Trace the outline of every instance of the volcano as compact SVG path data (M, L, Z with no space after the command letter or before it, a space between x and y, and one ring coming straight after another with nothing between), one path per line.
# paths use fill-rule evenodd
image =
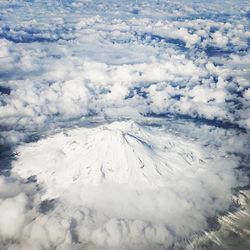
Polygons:
M200 230L208 228L208 218L229 207L231 200L231 190L237 182L234 170L235 162L221 156L210 148L164 128L142 125L130 120L128 121L119 121L95 127L80 127L66 130L35 142L21 145L17 148L18 154L17 159L13 164L12 172L24 179L35 181L38 189L36 201L40 199L40 204L34 206L39 212L34 223L45 230L55 230L48 225L41 218L51 218L59 224L62 231L71 232L71 242L77 242L81 245L87 243L94 247L88 249L118 249L121 245L127 249L135 248L140 249L163 249L180 240L189 237ZM219 186L221 192L217 192Z
M59 191L61 187L67 188L73 185L97 185L110 183L123 184L131 187L135 187L139 188L145 186L153 188L163 186L174 176L179 175L191 174L198 169L204 166L202 151L198 146L179 137L158 129L149 128L145 128L132 121L125 121L121 122L116 122L95 128L78 128L60 133L50 138L21 147L19 159L14 169L23 177L28 177L31 175L36 175L39 181L43 182L46 186L55 188ZM36 162L35 165L30 162Z

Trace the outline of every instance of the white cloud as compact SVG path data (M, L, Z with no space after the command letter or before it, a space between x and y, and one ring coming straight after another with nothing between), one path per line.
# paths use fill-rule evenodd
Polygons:
M228 38L226 36L222 36L224 35L219 31L216 31L216 32L212 34L213 42L214 42L216 46L221 47L222 47L222 48L227 46L228 42Z
M206 148L197 143L184 139L159 128L144 128L131 121L125 122L116 122L94 128L83 128L71 129L34 143L21 146L17 149L19 153L17 161L13 162L13 173L18 174L25 179L31 176L36 176L40 188L34 197L31 184L23 184L14 180L7 181L2 177L1 182L4 192L0 194L2 201L0 208L4 212L7 208L10 216L4 217L0 220L1 237L5 240L10 239L20 239L16 246L20 249L48 249L56 245L60 249L80 249L87 243L87 249L119 249L122 245L126 249L135 248L144 249L168 247L180 238L190 237L193 233L198 232L207 228L207 217L215 215L229 206L231 201L231 189L245 179L237 179L233 169L237 163L237 158L226 159L220 156L212 148ZM7 224L14 225L12 230L5 230ZM48 204L41 210L42 201ZM32 213L27 207L34 208Z
M1 203L0 208L1 215L5 215L0 217L0 233L1 237L8 239L19 239L21 230L25 224L26 216L25 217L27 199L25 195L24 194L20 194L15 197L10 199L0 200Z
M103 1L12 1L2 0L0 7L0 144L21 152L15 157L1 149L1 173L10 173L10 177L0 177L0 248L6 250L83 249L120 249L121 245L126 249L162 249L173 245L177 247L182 237L192 238L195 233L207 229L207 218L227 209L232 199L231 189L241 185L242 176L232 169L242 160L239 156L248 154L247 132L250 127L250 105L249 42L250 34L247 1L211 1L206 3L197 1L138 1L132 4L127 0L118 2L113 0ZM130 122L116 123L95 128L72 128L126 119L133 119L156 127L149 130ZM36 174L38 183L27 182L27 178ZM244 134L237 126L247 129Z

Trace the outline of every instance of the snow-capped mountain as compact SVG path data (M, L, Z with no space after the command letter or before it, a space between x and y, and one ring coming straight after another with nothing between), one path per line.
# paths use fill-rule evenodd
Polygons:
M120 250L185 249L234 250L249 245L249 214L250 90L250 53L250 13L249 0L120 0L0 0L0 250Z
M198 146L175 135L154 129L145 128L132 121L125 121L121 122L116 122L95 128L78 128L57 134L50 138L41 140L38 142L29 144L19 148L20 154L13 169L26 178L30 175L37 175L37 178L52 188L68 187L68 185L97 185L105 183L115 183L128 185L132 187L139 187L142 185L149 187L155 187L164 186L172 176L187 173L191 174L198 169L204 166L202 151ZM33 161L35 165L31 164Z
M42 203L49 205L50 201L55 202L55 208L48 209L47 216L52 216L57 221L64 217L67 221L76 220L78 242L89 242L105 249L118 248L122 245L128 248L141 245L143 249L150 246L155 247L161 245L166 248L178 239L189 237L193 233L208 227L206 219L229 206L231 198L231 188L236 185L236 178L233 168L237 162L231 161L218 156L214 157L212 148L201 146L199 143L162 128L142 126L133 121L120 121L94 127L69 129L38 141L17 147L18 154L17 159L13 164L13 172L25 179L36 179L39 186ZM68 211L81 211L77 218ZM87 231L82 235L82 231L85 226ZM93 239L100 236L100 241ZM144 229L149 227L151 233ZM153 238L148 239L150 233ZM133 238L138 234L138 238Z

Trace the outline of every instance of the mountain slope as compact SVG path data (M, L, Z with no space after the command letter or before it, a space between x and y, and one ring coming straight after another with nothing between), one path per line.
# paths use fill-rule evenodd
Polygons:
M70 129L33 143L26 144L18 147L19 156L13 164L12 172L18 174L23 178L37 180L41 202L39 211L58 223L74 221L75 228L73 233L63 224L61 230L70 231L77 240L81 247L84 242L102 249L118 249L121 245L127 249L135 248L140 249L152 248L162 249L208 227L207 219L228 208L231 202L231 189L238 185L234 171L236 161L221 156L210 148L159 127L152 127L142 126L132 121L122 121L96 127ZM35 225L42 223L40 215L35 219Z
M132 121L118 122L94 128L79 128L58 134L50 138L20 148L20 154L19 159L15 166L15 171L27 178L29 174L36 175L38 179L42 181L47 185L59 189L62 185L65 187L72 185L97 185L105 183L113 183L124 184L132 187L137 186L157 187L166 185L164 184L174 176L179 175L191 174L198 169L204 167L203 157L201 149L196 145L178 137L159 130L143 128ZM35 166L32 162L36 162Z

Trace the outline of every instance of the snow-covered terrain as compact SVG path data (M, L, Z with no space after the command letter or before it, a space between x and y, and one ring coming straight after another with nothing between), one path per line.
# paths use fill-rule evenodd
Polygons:
M230 249L240 249L240 243L231 244L229 238L222 239L223 229L228 227L245 248L248 244L249 224L229 226L233 218L239 221L249 220L248 206L249 190L250 114L250 4L248 0L133 0L1 0L0 5L0 249L7 250L130 249Z
M218 213L229 208L232 200L231 189L245 183L246 179L242 176L237 176L234 169L237 165L237 159L228 158L215 152L212 148L205 148L196 141L181 137L177 134L157 127L149 127L141 126L132 121L122 121L96 127L70 129L39 141L20 146L16 149L19 153L17 161L13 163L12 174L18 174L23 179L38 183L39 197L29 198L30 194L18 194L11 205L18 207L20 224L17 228L25 228L23 232L16 231L10 232L3 227L0 231L7 238L21 238L21 246L25 249L37 249L58 247L60 249L76 247L76 249L90 249L121 249L164 249L192 237L196 233L209 227L208 218L213 217ZM8 218L5 224L15 224L16 214ZM31 213L26 206L37 207L38 211ZM45 239L37 236L37 229L39 234L46 235ZM3 208L7 206L8 199L3 202Z

